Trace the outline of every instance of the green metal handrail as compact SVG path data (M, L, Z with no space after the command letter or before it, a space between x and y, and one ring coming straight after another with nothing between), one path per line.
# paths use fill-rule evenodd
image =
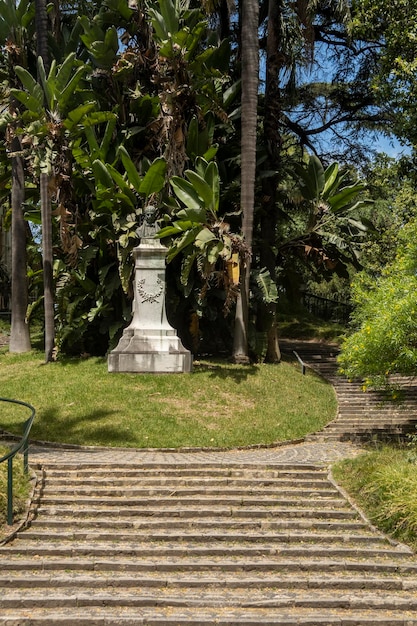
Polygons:
M12 447L10 451L0 458L0 463L1 463L7 460L8 464L7 479L7 524L12 526L13 522L13 460L19 451L23 451L23 465L24 473L28 475L28 450L29 444L28 440L30 431L35 415L35 410L33 406L27 403L21 401L10 399L0 397L0 402L7 402L20 405L30 409L31 413L29 418L23 423L23 434L21 439Z

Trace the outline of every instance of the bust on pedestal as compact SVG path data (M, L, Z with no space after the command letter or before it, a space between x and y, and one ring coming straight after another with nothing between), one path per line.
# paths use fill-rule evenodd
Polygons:
M167 321L165 306L165 261L167 250L156 237L155 207L147 206L144 213L144 222L138 230L141 244L133 249L135 265L133 315L131 323L125 330L116 348L108 355L108 372L173 373L191 372L192 367L192 355L184 347L175 330Z

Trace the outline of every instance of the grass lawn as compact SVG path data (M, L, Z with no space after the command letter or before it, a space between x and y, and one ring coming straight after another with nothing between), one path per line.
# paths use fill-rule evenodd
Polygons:
M299 438L322 427L336 415L336 401L333 388L309 370L304 377L297 362L283 362L278 365L263 365L240 366L216 360L195 362L192 374L108 374L106 359L96 358L65 360L43 365L43 353L35 351L24 355L9 354L4 347L0 353L0 396L22 400L33 405L37 411L30 438L58 442L89 445L134 447L231 447L271 443ZM22 421L22 411L8 405L1 411L0 428L16 433Z
M412 447L405 447L385 446L361 455L355 458L338 462L333 468L334 477L352 496L374 524L384 532L398 540L409 545L413 550L417 551L417 447L415 442Z

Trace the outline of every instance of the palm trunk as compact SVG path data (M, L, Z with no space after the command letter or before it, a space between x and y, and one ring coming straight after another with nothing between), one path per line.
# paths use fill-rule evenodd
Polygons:
M12 190L11 195L12 217L12 276L11 299L11 331L9 345L9 352L20 353L31 351L29 328L27 321L27 310L28 300L26 246L26 224L24 219L22 207L24 199L24 167L23 158L19 154L21 147L19 137L14 137L11 144L11 149L14 154L12 158Z
M48 51L48 19L46 5L46 0L35 0L35 17L36 39L36 44L37 56L42 58L46 73L48 73L49 66Z
M53 358L53 353L55 338L54 313L53 265L52 229L51 216L51 206L48 188L49 176L45 173L40 173L40 194L42 229L43 271L44 285L44 306L45 328L45 362L50 362ZM48 72L49 64L47 39L48 35L48 21L45 0L35 0L35 15L37 46L37 55L42 58L46 74Z
M243 215L242 222L242 233L250 252L252 247L254 212L256 161L258 84L259 62L259 40L258 35L259 5L258 0L243 0L242 5L242 82L241 173L241 207ZM244 362L249 361L248 334L249 308L249 286L251 261L249 257L241 275L240 291L236 308L233 355L235 361Z
M279 33L281 32L281 24L283 8L281 0L269 0L268 11L268 30L266 52L266 78L264 122L264 141L268 151L268 158L265 168L271 171L279 171L281 155L281 139L279 125L281 115L279 81L279 76L284 60L280 51ZM279 174L264 180L262 185L263 209L261 213L261 232L262 246L260 252L260 265L268 269L272 279L276 279L276 262L273 250L276 245L276 234L278 217L276 197L279 180ZM265 361L270 362L279 362L281 358L278 339L277 322L277 305L273 303L268 303L261 302L259 308L258 323L257 331L266 337L266 348Z
M45 327L45 362L52 362L55 337L54 312L53 264L52 239L52 229L50 200L48 190L48 184L49 178L47 173L41 173L40 178L41 211L42 229L43 278L44 286L44 305Z

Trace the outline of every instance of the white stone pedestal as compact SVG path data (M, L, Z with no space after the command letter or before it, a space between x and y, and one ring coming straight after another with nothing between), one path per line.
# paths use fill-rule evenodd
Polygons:
M169 323L166 317L165 304L165 259L167 250L158 240L151 238L144 238L139 246L133 249L135 265L133 316L131 324L125 330L116 348L109 353L108 360L108 372L176 373L183 373L190 372L192 368L192 354L184 348L174 329Z

